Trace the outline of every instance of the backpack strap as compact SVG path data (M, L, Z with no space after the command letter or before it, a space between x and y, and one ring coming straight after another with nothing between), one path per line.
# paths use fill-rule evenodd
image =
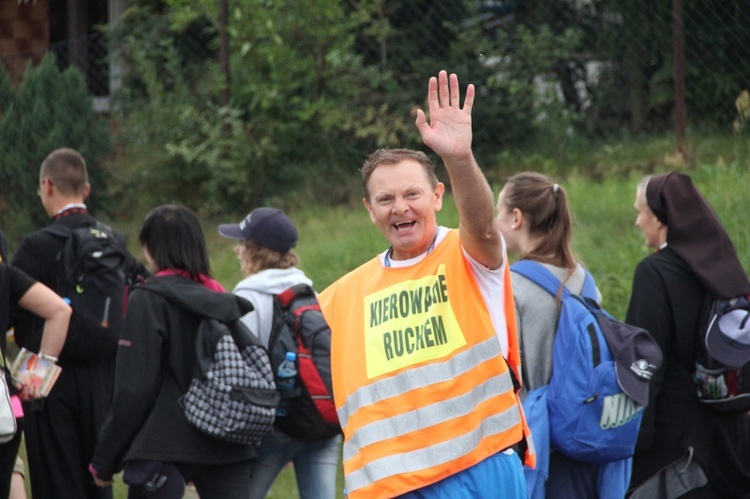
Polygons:
M57 223L46 226L43 230L45 232L61 238L68 238L72 233L72 229L65 225Z
M547 291L551 295L556 296L561 286L560 280L550 271L540 263L535 261L525 259L517 262L511 265L511 270L529 279ZM582 291L579 295L590 299L596 301L596 286L592 276L584 267L585 277ZM573 295L565 285L562 290L563 299Z
M315 293L312 287L306 284L302 283L293 286L278 294L282 305L285 309L289 307L293 300L299 297L310 296L314 297Z

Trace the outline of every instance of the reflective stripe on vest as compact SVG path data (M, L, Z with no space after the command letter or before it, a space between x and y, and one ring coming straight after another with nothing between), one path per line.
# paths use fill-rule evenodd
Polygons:
M457 231L451 231L424 261L409 268L383 269L377 258L350 273L321 294L320 303L333 330L332 363L337 409L344 432L344 471L350 499L396 496L424 486L466 469L521 440L525 429L525 423L501 347L477 283L464 257ZM505 299L512 307L512 295Z
M490 378L460 396L416 409L407 413L376 421L360 427L344 448L344 461L348 461L364 447L385 440L433 426L452 418L462 417L472 412L477 405L513 389L513 383L508 375L498 375ZM418 380L430 380L430 384L451 380L456 377L456 371L465 372L488 360L496 358L499 343L490 339L458 355L449 361L454 366L446 366L447 363L431 364L405 372L393 378L385 379L369 387L387 399L401 394L399 388L404 377L413 377ZM372 393L361 394L361 391L349 398L339 414L345 413L355 401L364 406L372 404L376 399L371 399ZM501 431L517 424L520 420L519 410L510 411ZM424 385L428 390L430 385Z
M397 405L400 394L406 398L420 389L431 390L433 386L440 383L462 381L462 375L469 388L466 392L444 400L362 425L354 431L344 445L344 462L350 471L347 475L347 487L350 492L387 478L437 467L469 455L493 437L503 442L497 449L508 447L521 439L521 414L514 394L512 381L507 371L498 373L502 361L499 342L494 336L443 362L426 365L411 369L368 386L375 391L359 390L354 394L364 413L376 400L393 399ZM351 396L339 413L345 415L348 409L354 409ZM358 416L355 409L349 420ZM401 452L393 453L393 448L401 448ZM476 378L482 379L482 383L474 384ZM426 438L414 438L422 434Z
M516 407L511 407L505 411L485 419L474 429L455 438L409 452L386 456L380 459L367 463L364 467L350 473L347 477L347 486L352 490L357 490L379 480L398 474L411 473L451 462L457 453L468 454L485 440L494 435L500 435L510 427L520 423L520 413Z
M424 387L437 383L448 381L486 361L501 356L500 345L496 338L492 337L460 353L444 362L429 364L405 371L397 376L382 379L372 384L362 387L350 395L338 410L339 419L342 427L348 426L349 414L354 414L359 408L369 406L379 401L401 395L404 391L404 387L411 389ZM512 388L512 381L507 375L498 394Z

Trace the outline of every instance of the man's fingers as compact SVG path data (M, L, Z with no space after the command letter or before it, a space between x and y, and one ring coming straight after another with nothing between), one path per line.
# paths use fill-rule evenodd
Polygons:
M418 108L417 113L416 121L415 123L418 129L419 129L426 124L426 117L424 111Z
M430 116L440 109L449 107L459 109L461 109L461 97L458 76L455 74L448 74L445 70L441 70L437 77L430 77L428 84L428 101ZM475 88L473 84L469 84L467 88L464 103L463 110L470 114L472 110L475 93ZM417 126L423 126L426 122L426 117L417 115Z
M466 112L470 114L472 110L473 106L474 99L475 93L475 88L473 84L469 84L467 88L466 93L463 109Z
M460 93L459 89L458 78L456 74L450 74L450 107L460 107Z
M441 70L436 78L431 76L428 86L428 97L431 112L436 108L450 107L461 108L460 101L461 97L458 76L455 74L448 74L445 70ZM470 84L467 90L464 107L464 109L470 112L473 105L474 95L474 87Z
M432 115L434 111L440 107L438 96L438 82L436 77L430 77L428 84L428 103L430 115Z
M440 107L446 107L450 105L450 95L448 79L447 73L445 70L441 70L438 75L439 89L439 101Z

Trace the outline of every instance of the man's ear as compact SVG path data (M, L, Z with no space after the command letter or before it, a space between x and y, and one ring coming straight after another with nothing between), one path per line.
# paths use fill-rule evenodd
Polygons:
M51 196L52 192L52 183L51 181L47 176L46 181L42 182L40 189L41 191L42 189L47 196Z
M85 200L89 197L90 193L91 187L89 182L86 182L83 193L83 199Z
M439 181L435 188L434 194L436 199L434 206L436 212L440 211L442 208L443 199L445 191L445 184Z
M372 223L375 224L376 222L375 216L373 212L372 208L369 202L366 198L363 198L363 203L366 208L367 209Z

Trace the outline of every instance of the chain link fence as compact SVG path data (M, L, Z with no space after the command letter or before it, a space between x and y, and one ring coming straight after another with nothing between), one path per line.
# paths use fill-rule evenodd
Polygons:
M335 187L353 175L367 151L383 146L421 147L413 127L414 108L423 104L427 78L442 69L458 73L462 83L474 82L479 92L474 112L476 151L484 165L497 165L505 154L555 154L574 143L615 142L627 136L673 136L677 147L703 133L729 137L742 131L748 111L740 96L750 85L750 12L742 0L657 0L378 0L337 2L240 0L172 3L172 11L156 0L134 0L123 20L104 34L96 33L42 49L0 54L10 84L0 90L0 122L6 155L0 166L0 181L12 187L18 175L35 179L40 161L53 147L72 146L86 150L90 164L122 212L129 208L125 199L135 193L149 201L184 200L209 213L266 202L307 188L324 202L349 202L350 186ZM73 66L96 109L92 115L58 92L72 91L50 78L48 92L34 86L27 64L37 64L50 52L59 71ZM4 191L1 219L14 207L35 203L18 183L19 195Z

